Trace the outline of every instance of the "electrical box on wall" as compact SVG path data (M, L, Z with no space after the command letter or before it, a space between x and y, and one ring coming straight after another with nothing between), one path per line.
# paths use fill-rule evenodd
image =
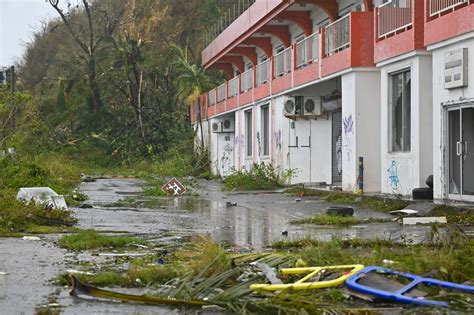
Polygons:
M445 89L452 89L457 88L464 87L468 85L468 48L461 48L445 53L444 71L445 85Z

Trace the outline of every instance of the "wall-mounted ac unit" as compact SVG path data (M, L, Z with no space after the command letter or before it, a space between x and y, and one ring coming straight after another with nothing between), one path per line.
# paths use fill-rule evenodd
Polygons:
M223 119L217 120L212 123L212 132L215 133L226 133L235 132L235 124L233 119L229 118L225 118Z
M216 121L212 123L212 132L214 133L218 133L222 132L222 125L220 121Z
M444 78L445 76L445 89L451 89L455 88L464 87L468 85L468 48L461 48L451 51L447 52L445 55L445 61L444 65L445 71Z
M234 120L229 118L225 118L227 119L223 119L221 123L222 128L222 132L235 132L235 127Z
M322 101L321 97L304 97L303 112L305 117L306 116L320 116L323 114Z
M288 117L289 116L296 116L296 102L295 97L286 97L284 103L284 115Z

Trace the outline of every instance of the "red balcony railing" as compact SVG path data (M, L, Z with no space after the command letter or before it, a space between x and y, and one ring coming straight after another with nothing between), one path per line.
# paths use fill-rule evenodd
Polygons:
M378 7L377 9L378 37L381 38L398 32L409 27L413 24L412 4L412 0L392 0Z

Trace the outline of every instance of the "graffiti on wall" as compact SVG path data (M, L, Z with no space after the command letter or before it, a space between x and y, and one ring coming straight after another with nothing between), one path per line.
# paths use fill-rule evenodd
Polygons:
M279 130L275 132L275 141L276 149L280 151L282 147L282 135L281 130Z
M398 169L397 162L394 160L393 159L390 163L388 170L387 168L389 182L393 191L399 191L400 187L400 183L398 175Z
M354 127L354 122L352 116L353 115L346 116L343 120L344 131L346 135L349 134L353 134L354 132L353 125Z
M244 137L241 133L241 135L237 135L235 138L235 145L238 146L243 146L244 144Z
M233 159L234 149L231 143L226 143L224 146L220 164L221 168L221 175L226 175L230 174L233 168Z
M343 156L342 149L342 135L339 134L335 145L336 151L336 157L338 174L341 175L342 173L342 160Z
M256 138L257 142L258 156L261 156L261 141L260 132L257 132L257 134Z

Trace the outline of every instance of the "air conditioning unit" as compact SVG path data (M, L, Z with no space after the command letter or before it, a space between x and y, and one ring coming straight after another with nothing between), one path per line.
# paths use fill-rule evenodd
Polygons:
M228 119L223 119L221 122L221 127L222 132L234 132L235 130L235 126L234 121L233 119L227 118Z
M212 132L214 133L218 133L222 132L222 126L221 121L216 121L212 123Z
M323 114L322 101L321 97L304 97L303 112L305 116L320 116Z
M284 103L284 115L287 116L295 116L296 114L296 102L294 97L286 97Z

